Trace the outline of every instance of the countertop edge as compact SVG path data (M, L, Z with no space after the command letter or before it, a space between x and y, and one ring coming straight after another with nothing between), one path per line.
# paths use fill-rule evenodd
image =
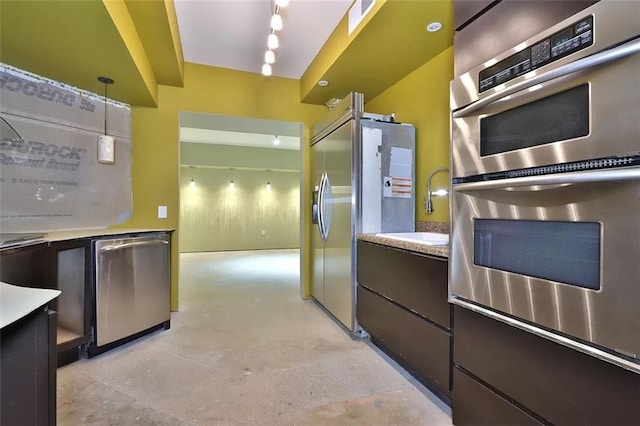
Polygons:
M423 244L397 240L374 234L358 234L357 237L358 240L377 244L409 251L417 253L440 257L448 260L449 254L449 246L430 246Z
M95 237L107 237L130 234L158 232L173 232L175 229L163 228L108 228L104 229L91 229L81 230L59 231L54 231L46 233L44 240L46 242L52 242Z
M40 307L47 304L61 294L61 290L35 288L18 286L3 282L0 282L0 329L10 325L33 312Z

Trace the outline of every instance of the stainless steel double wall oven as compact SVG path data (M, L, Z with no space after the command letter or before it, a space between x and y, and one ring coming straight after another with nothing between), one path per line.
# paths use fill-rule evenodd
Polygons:
M452 126L452 228L450 262L450 301L640 373L640 53L640 10L636 2L603 0L453 80L451 86Z

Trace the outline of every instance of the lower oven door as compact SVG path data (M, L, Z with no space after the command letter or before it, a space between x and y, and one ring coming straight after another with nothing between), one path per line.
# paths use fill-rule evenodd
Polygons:
M637 362L640 355L640 167L560 174L454 185L452 200L452 229L450 253L450 293L452 302L471 302L545 328L621 355Z

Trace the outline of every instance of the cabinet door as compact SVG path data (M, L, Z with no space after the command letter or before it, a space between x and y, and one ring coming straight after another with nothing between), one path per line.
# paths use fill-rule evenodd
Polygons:
M48 311L45 306L2 329L0 336L0 370L2 374L0 393L0 425L55 425L56 418L55 409L56 389L55 352L55 312Z
M365 242L358 240L358 268L357 277L359 285L363 286L393 301L449 330L451 326L451 307L448 301L448 263L445 258L440 259Z
M454 345L454 362L462 369L522 406L553 424L625 425L640 425L640 413L638 402L640 391L640 375L563 346L461 307L455 306L454 311L455 332ZM454 389L454 420L456 403L471 409L474 405L468 401L458 400L456 383Z
M390 351L412 370L433 386L431 388L448 402L447 398L451 389L450 377L451 359L450 355L451 339L451 334L432 324L415 314L364 288L359 286L357 310L358 320L361 326L367 330L375 342L379 342L384 348Z

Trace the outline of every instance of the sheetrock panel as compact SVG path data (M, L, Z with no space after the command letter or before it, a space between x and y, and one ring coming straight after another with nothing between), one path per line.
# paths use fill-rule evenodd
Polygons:
M115 160L113 164L99 164L97 154L97 137L104 132L105 112L103 99L94 94L26 73L0 64L0 122L1 128L0 151L0 230L4 232L39 231L104 227L123 222L131 215L131 183L130 160L131 154L130 111L129 106L109 101L107 105L107 131L115 140Z

